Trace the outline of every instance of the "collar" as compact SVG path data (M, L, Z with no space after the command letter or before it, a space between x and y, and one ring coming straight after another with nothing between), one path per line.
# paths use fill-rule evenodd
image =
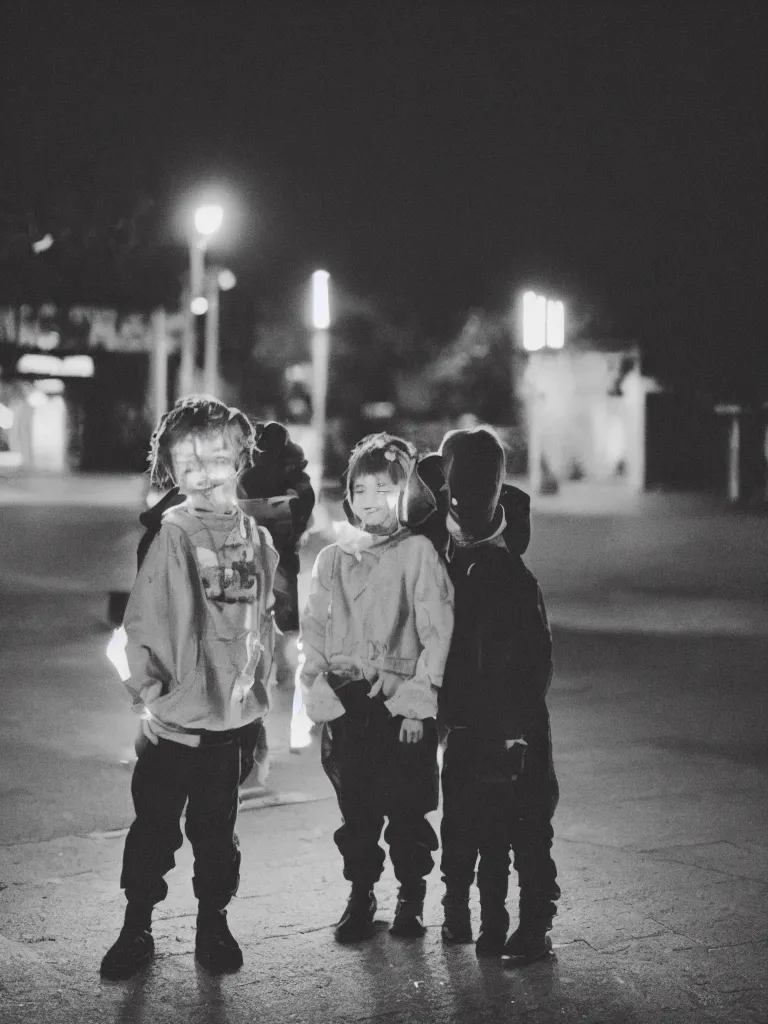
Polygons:
M464 533L458 523L449 515L447 521L448 530L450 535L457 547L467 549L476 548L484 545L506 547L502 534L506 528L507 524L505 512L503 506L499 505L495 514L491 532L488 536L478 539Z
M401 538L407 531L405 527L399 527L390 534L382 535L371 534L345 521L332 523L336 538L336 542L343 552L354 555L357 561L361 561L363 552L367 552L378 558L383 548L393 540Z

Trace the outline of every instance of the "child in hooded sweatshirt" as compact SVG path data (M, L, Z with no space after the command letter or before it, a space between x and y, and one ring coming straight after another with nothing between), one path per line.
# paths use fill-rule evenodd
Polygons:
M352 521L337 527L337 542L320 551L313 569L310 594L301 619L299 677L309 718L324 725L321 744L323 766L335 789L343 820L334 837L344 862L344 876L351 884L351 893L335 934L341 943L370 937L377 905L373 890L382 873L385 855L378 843L386 817L388 822L384 835L400 889L391 934L402 937L423 936L423 903L438 838L425 816L438 805L436 703L453 627L453 589L445 566L430 541L399 526L396 510L400 493L415 463L415 448L401 439L382 432L364 438L352 452L347 471L347 503Z
M164 511L161 526L146 548L124 617L130 678L125 682L143 726L131 785L136 817L126 836L121 881L128 902L121 934L102 960L101 975L113 979L130 977L155 952L150 923L153 907L167 896L166 874L175 864L174 854L183 843L179 822L186 803L186 832L194 852L193 888L199 902L195 953L197 961L214 972L234 971L242 965L242 954L228 927L225 909L238 888L240 856L235 827L243 756L254 747L254 735L268 709L266 690L273 648L273 586L278 557L267 532L239 509L236 502L236 475L248 462L254 438L252 426L241 412L211 398L193 396L180 401L160 421L151 444L151 476L159 487L178 486L186 499Z
M442 871L445 884L443 941L472 942L468 898L476 867L482 923L475 947L479 955L500 956L511 965L546 957L551 949L550 930L560 892L551 851L553 838L552 819L558 800L558 785L553 766L549 718L546 696L553 672L551 636L540 588L520 557L529 536L526 494L504 494L505 456L500 441L488 427L450 431L443 440L440 451L449 497L447 556L455 589L455 628L440 695L440 721L447 733L443 766ZM519 924L508 940L509 915L506 908L511 852L519 882Z

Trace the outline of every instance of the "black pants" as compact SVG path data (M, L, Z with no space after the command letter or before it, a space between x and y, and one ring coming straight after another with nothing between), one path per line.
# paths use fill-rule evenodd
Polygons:
M551 923L560 894L556 866L551 855L553 832L551 821L557 802L557 785L548 751L543 751L544 756L527 759L522 772L516 780L512 779L513 761L501 740L493 742L478 740L466 730L454 730L448 735L442 772L443 814L441 825L441 869L447 892L463 898L474 880L476 867L481 906L490 910L503 908L508 893L510 853L518 876L521 921Z
M399 743L399 732L402 719L375 715L366 723L351 721L346 715L324 725L321 746L322 764L335 789L344 822L333 836L344 861L344 877L354 884L370 888L380 879L386 854L378 843L387 818L385 834L395 875L400 883L402 898L421 898L425 889L424 880L434 865L432 853L438 848L437 835L425 815L436 808L438 800L437 747L436 727L433 718L424 722L424 736L418 744Z
M157 745L148 742L141 745L131 787L136 817L126 837L120 883L129 901L151 906L163 900L169 891L163 876L175 866L175 853L184 843L179 821L187 804L185 831L194 852L193 890L198 900L219 910L229 903L239 884L240 853L235 828L239 800L238 785L253 765L253 751L263 724L257 722L222 736L206 734L197 748L160 738Z

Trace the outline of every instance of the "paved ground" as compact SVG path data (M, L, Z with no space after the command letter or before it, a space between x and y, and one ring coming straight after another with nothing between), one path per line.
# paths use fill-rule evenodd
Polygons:
M334 945L331 928L347 895L331 836L339 818L313 746L299 755L287 752L285 711L271 719L275 764L267 792L240 815L239 829L244 856L243 882L229 916L247 957L240 974L217 981L196 968L193 958L194 913L188 848L182 850L155 928L159 955L151 968L127 984L100 983L96 965L119 926L123 901L117 883L127 809L97 804L89 816L83 793L127 793L128 772L108 763L122 718L117 692L102 690L101 704L79 734L76 701L104 683L96 660L105 635L96 632L106 586L129 574L133 529L113 509L139 503L138 481L92 479L89 494L105 525L83 579L72 581L72 560L82 559L83 487L56 480L56 500L70 507L51 530L49 480L0 485L2 551L0 661L0 887L0 1021L242 1022L545 1022L766 1022L768 972L766 666L768 662L766 520L761 515L727 512L719 502L661 495L626 502L620 494L580 490L536 501L530 562L541 579L553 615L558 668L550 700L562 797L556 820L556 854L564 895L553 933L556 949L552 960L515 971L476 961L472 948L444 949L439 941L439 874L431 875L425 940L399 943L387 934L396 889L389 870L381 882L377 936L357 949ZM78 757L56 748L59 733L85 744ZM61 776L53 805L39 790L52 771ZM30 736L29 721L46 723L37 739ZM109 556L122 536L126 558Z

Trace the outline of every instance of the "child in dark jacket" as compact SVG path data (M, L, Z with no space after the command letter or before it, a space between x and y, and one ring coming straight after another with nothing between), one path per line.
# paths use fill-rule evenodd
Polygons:
M439 717L447 735L443 767L442 872L445 885L443 941L472 942L468 898L476 867L482 919L476 946L478 955L503 956L509 963L525 963L546 956L551 949L549 931L560 894L551 848L553 836L551 821L559 795L552 761L549 716L545 699L552 675L551 636L540 588L519 557L528 542L527 497L521 491L501 501L505 464L503 447L487 427L448 432L440 450L449 498L447 555L455 591L455 626L442 689L439 694ZM506 907L511 851L519 883L519 926L507 941L509 917Z

